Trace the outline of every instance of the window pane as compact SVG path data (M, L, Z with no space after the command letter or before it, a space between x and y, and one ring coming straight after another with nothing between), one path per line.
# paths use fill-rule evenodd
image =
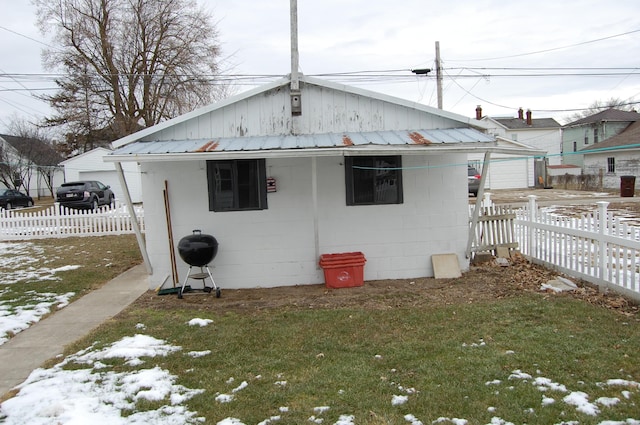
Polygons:
M216 162L214 168L215 172L214 177L215 187L214 191L215 205L215 210L228 210L234 208L233 183L233 176L232 163L228 162Z
M402 186L401 182L400 157L394 156L386 156L384 157L348 157L346 162L347 202L348 205L361 205L402 203Z
M267 209L265 162L263 158L256 160L233 160L207 161L207 167L209 190L209 211L226 211L260 209Z
M251 160L249 161L237 161L237 176L238 198L237 209L245 209L258 208L260 204L259 187L257 183L258 181L258 169L256 161Z
M380 170L380 168L395 168L396 166L395 158L380 158L375 160L375 166L377 169L375 177L375 203L398 203L398 178L399 170Z
M374 202L374 187L373 183L374 175L374 171L369 169L365 169L353 168L353 188L354 204L366 204ZM360 167L371 168L373 165L371 158L355 158L353 162L354 167Z

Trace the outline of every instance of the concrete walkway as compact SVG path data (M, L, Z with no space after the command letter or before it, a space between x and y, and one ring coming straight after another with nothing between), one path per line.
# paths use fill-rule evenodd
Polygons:
M20 384L35 370L48 360L62 354L65 347L84 336L107 320L113 317L129 305L149 289L148 275L144 264L134 267L110 281L101 288L93 291L16 335L0 347L0 397Z

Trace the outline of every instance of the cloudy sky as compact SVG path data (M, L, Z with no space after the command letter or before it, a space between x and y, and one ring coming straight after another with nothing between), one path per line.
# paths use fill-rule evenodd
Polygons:
M435 71L427 76L415 76L410 69L435 68L435 43L439 41L443 73L443 109L474 117L476 105L481 105L486 116L515 116L519 107L532 110L535 117L554 117L562 124L576 110L588 107L595 101L616 98L630 102L640 102L640 3L636 0L541 0L528 2L497 0L395 0L298 0L300 69L303 73L437 107ZM269 75L284 76L290 72L290 0L198 0L211 14L216 23L230 74L241 77ZM40 52L48 41L35 27L35 9L28 0L0 0L3 18L0 25L0 133L14 116L34 121L50 112L45 103L33 99L33 95L52 92L53 84L47 74L55 71L42 69ZM238 78L235 91L242 92L266 80Z

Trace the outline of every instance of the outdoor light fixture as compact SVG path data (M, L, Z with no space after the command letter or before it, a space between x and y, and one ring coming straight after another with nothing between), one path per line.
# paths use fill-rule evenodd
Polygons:
M432 71L430 70L432 69L428 69L424 68L426 69L412 69L411 72L417 75L425 75Z

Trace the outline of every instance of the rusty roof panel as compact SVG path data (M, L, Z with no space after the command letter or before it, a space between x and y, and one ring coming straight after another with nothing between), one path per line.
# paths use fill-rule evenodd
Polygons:
M392 146L413 145L430 146L442 144L471 144L491 142L496 141L493 137L470 128L402 131L352 132L316 134L263 136L230 138L185 140L151 141L137 141L121 147L112 153L116 155L129 154L141 155L146 154L160 154L183 153L252 151L338 147L347 149L352 146L378 145L383 146Z

